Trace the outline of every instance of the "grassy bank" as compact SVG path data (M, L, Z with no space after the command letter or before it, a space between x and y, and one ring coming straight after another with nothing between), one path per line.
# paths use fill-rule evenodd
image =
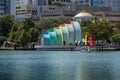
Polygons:
M12 47L0 47L0 50L14 50L14 48Z
M0 47L0 50L33 50L35 49L24 47L16 47L16 49L13 48L15 47Z
M0 50L36 50L34 48L22 47L16 47L16 49L13 48L15 47L0 47ZM90 48L91 51L120 51L120 48L104 48L102 49Z

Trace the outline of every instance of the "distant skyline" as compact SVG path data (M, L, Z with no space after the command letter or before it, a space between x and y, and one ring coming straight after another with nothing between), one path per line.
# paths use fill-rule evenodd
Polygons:
M112 9L112 11L119 11L120 13L120 0L91 0L92 2L91 3L93 7L111 7Z
M99 7L111 7L112 11L115 12L120 12L120 0L1 0L0 3L1 4L0 7L0 16L7 14L11 14L15 16L16 16L16 6L18 5L22 5L24 4L29 5L33 5L37 7L38 13L38 14L43 11L45 10L43 10L44 8L42 7L46 6L46 8L52 5L50 4L54 1L62 2L64 5L64 6L68 6L67 7L71 5L72 4L82 5L86 6Z

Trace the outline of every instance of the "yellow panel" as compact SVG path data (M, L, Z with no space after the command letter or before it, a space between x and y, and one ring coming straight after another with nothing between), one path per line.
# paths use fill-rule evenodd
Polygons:
M68 27L66 23L65 26L67 31L68 41L68 45L70 43L69 36Z

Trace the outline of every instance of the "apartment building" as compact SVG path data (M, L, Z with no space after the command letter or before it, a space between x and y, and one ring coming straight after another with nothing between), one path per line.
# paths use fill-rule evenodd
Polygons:
M26 18L33 18L37 17L37 12L38 14L37 9L37 7L33 5L25 4L21 4L23 5L16 5L16 19L18 20L22 20Z

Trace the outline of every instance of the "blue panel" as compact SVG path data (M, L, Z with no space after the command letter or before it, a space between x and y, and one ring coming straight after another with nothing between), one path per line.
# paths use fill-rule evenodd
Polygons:
M69 42L73 44L74 44L74 30L72 25L71 24L67 24L69 35Z
M50 37L50 45L57 45L56 42L56 33L53 31L49 31Z
M50 45L50 36L48 32L44 32L43 35L44 41L44 45Z
M44 45L44 37L42 35L41 40L41 45Z
M78 41L82 41L82 36L81 27L79 23L80 22L74 21L71 22L75 25L74 26L76 35L76 40Z

